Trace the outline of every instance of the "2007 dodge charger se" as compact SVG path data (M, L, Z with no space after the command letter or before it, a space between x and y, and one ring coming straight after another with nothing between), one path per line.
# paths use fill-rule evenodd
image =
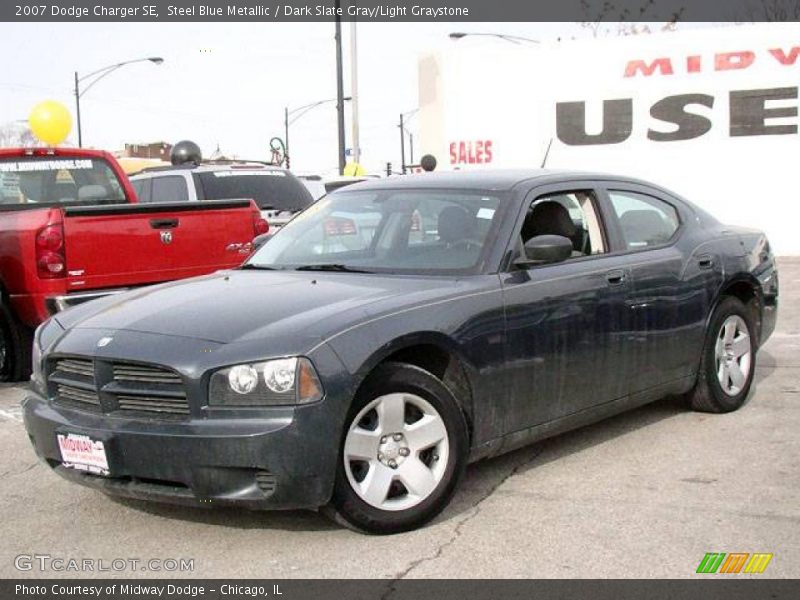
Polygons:
M760 232L724 225L698 207L663 188L637 180L597 174L541 170L428 174L360 183L319 200L279 231L239 269L111 296L56 314L35 333L33 386L24 403L24 421L37 454L61 476L110 494L169 502L274 509L323 507L342 524L367 532L393 533L421 526L448 505L468 462L501 453L669 395L684 394L691 409L717 413L737 410L745 401L753 379L756 352L776 326L778 274L768 240Z

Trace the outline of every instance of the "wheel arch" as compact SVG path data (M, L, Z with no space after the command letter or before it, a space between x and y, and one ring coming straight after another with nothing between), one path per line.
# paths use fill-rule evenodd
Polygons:
M760 345L762 321L763 297L763 291L761 285L755 276L746 272L740 272L726 279L720 287L717 293L706 320L706 330L709 325L713 314L722 300L727 297L733 297L739 299L749 310L754 324L757 343L756 346Z
M461 353L453 340L440 332L424 331L405 335L394 339L382 346L368 357L357 370L355 377L357 382L355 387L356 393L363 385L373 371L379 366L388 362L398 362L413 365L430 373L442 381L454 396L467 422L468 430L471 440L473 427L473 381L475 369L471 362Z

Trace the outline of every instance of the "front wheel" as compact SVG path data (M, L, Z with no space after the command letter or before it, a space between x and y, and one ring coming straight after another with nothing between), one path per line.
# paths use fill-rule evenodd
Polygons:
M726 296L718 305L711 318L695 388L689 395L689 401L692 409L704 412L721 413L734 411L742 406L749 392L754 377L756 349L751 315L747 307L738 299Z
M334 493L331 504L335 519L346 526L370 533L387 534L411 530L420 526L436 516L449 502L464 471L468 449L468 438L465 420L457 403L448 388L433 375L415 366L397 363L379 366L359 392L348 414L339 459Z

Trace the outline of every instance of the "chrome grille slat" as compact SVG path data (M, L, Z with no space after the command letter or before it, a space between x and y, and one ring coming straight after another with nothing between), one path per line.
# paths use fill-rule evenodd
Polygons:
M56 362L54 370L59 372L82 376L94 379L94 363L90 360L68 359L61 359Z
M77 405L82 408L99 411L101 407L99 398L97 393L62 384L58 384L57 391L57 398L58 400L71 405Z
M127 410L139 412L145 412L164 413L185 415L189 415L189 408L185 401L181 402L170 401L166 401L162 398L152 398L137 396L125 396L121 395L117 397L120 410Z
M138 365L120 364L115 364L113 368L114 378L115 381L128 381L146 383L156 383L182 385L182 378L177 374L168 370L156 367L147 367Z

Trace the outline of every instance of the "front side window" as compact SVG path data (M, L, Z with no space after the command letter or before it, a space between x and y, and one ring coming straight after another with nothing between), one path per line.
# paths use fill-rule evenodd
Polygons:
M614 211L617 216L625 245L629 250L633 250L662 245L668 242L676 232L680 224L677 210L669 204L652 196L628 191L609 191L609 197Z
M249 265L273 268L312 268L407 273L452 274L476 272L494 237L492 233L499 223L501 208L500 198L493 193L432 190L409 191L405 190L353 191L343 190L323 198L295 218L264 245L249 261Z
M32 204L55 205L90 205L123 203L127 202L123 189L116 175L107 162L102 159L69 158L56 156L43 156L41 157L9 158L0 159L0 205Z
M572 258L580 257L603 253L607 251L593 193L589 191L576 191L572 192L561 192L540 197L530 204L521 232L521 241L523 245L533 237L541 235L558 235L569 239L573 246Z

